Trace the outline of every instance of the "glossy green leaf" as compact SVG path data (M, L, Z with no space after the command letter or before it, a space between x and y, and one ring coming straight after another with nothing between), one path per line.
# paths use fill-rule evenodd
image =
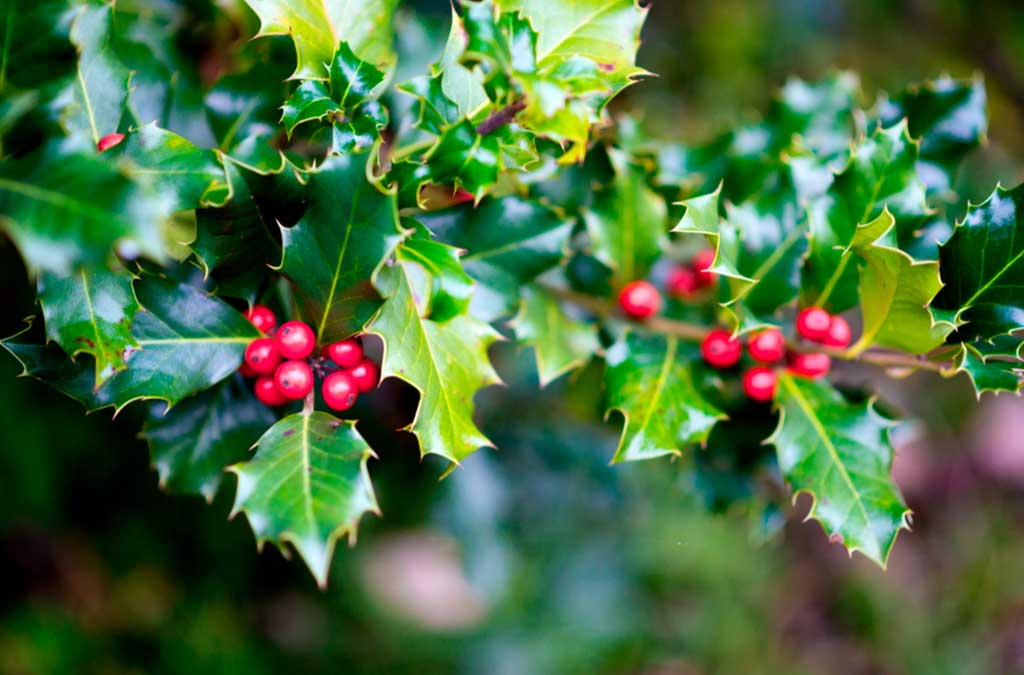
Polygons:
M462 187L479 199L496 183L502 167L499 140L497 136L477 133L475 126L466 119L445 130L426 158L430 169L430 175L434 182L444 184L452 184Z
M69 37L80 54L74 78L69 90L70 96L62 116L62 123L71 134L94 145L105 135L118 131L127 103L131 69L122 62L110 47L116 6L112 3L99 5L85 4L78 6Z
M168 411L160 404L152 405L141 435L149 444L153 464L159 476L161 487L171 492L200 495L211 502L220 487L227 466L246 459L252 446L276 420L272 410L256 400L247 384L237 377L230 378L214 388L187 399Z
M473 287L473 279L467 275L460 261L459 250L446 244L431 240L425 236L415 236L407 239L399 246L396 252L397 258L407 264L417 266L429 279L425 286L429 288L429 294L424 298L419 299L423 316L441 324L468 309Z
M301 124L312 121L319 121L332 113L343 113L343 108L332 98L330 89L327 83L319 80L308 80L301 83L286 101L282 109L282 121L289 136L293 133L294 129Z
M815 500L809 517L819 521L830 538L840 541L851 552L858 551L884 568L896 537L901 529L906 529L909 513L890 475L894 451L888 434L893 423L878 415L870 403L851 404L827 382L799 379L787 374L780 374L776 399L780 412L779 425L769 441L775 446L781 471L795 493L806 492Z
M189 210L204 206L222 206L231 195L223 166L215 151L199 148L184 138L152 124L148 124L130 133L114 152L131 162L130 174L140 176L149 181L164 194L173 195L175 210Z
M329 69L331 95L344 110L352 110L370 100L374 92L385 79L386 75L372 64L358 58L346 42L340 42Z
M302 557L320 586L326 588L334 549L338 539L346 535L354 542L359 519L368 511L379 512L366 463L374 455L351 421L342 421L321 411L288 416L270 428L259 440L253 459L230 468L239 478L233 513L245 513L260 547L267 541L280 545L289 542Z
M694 370L699 362L697 350L673 337L629 335L608 349L605 381L608 411L619 411L625 419L622 435L613 462L636 461L667 455L679 455L685 446L705 441L714 425L726 415L702 396Z
M416 126L425 131L439 136L447 126L456 121L459 116L459 106L445 94L443 87L444 74L439 74L431 76L422 76L401 84L397 89L418 99L416 105L417 115Z
M979 399L984 392L1020 394L1024 386L1024 360L1021 356L1021 343L1013 340L1009 350L1001 350L985 342L962 343L955 360L957 370L967 374Z
M522 290L522 307L513 324L519 342L533 347L535 354L540 385L544 387L562 375L583 365L591 359L600 349L596 325L570 316L557 298L540 286L530 285Z

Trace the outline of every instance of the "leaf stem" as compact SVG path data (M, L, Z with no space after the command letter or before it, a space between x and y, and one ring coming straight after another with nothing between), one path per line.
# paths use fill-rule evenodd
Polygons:
M476 127L476 131L480 136L485 136L493 132L511 122L517 114L526 108L526 99L520 98L507 106L493 113Z

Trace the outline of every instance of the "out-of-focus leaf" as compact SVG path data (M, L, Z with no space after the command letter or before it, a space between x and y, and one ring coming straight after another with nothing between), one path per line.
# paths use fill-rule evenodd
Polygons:
M198 148L185 138L150 123L127 135L125 140L113 151L132 162L130 173L144 177L166 194L173 195L176 210L189 210L204 206L221 206L228 200L230 191L221 161L214 151Z
M987 392L999 393L1006 392L1018 394L1024 389L1024 361L1021 356L1021 342L1013 341L1008 349L1002 349L984 342L962 343L955 359L957 370L968 375L978 397Z
M62 117L63 124L71 134L94 145L104 136L117 131L126 108L131 69L122 62L110 47L115 7L113 3L100 5L84 4L79 6L71 29L70 38L80 54L74 80L69 89L70 99Z
M568 315L557 298L539 286L530 285L522 289L522 308L512 324L519 342L533 347L535 354L540 385L544 387L562 375L584 364L600 350L596 324L586 323Z

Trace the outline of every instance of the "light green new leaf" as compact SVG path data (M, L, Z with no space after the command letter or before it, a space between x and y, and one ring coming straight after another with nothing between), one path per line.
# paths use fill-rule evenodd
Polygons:
M291 543L304 560L320 586L326 587L336 540L346 535L354 542L360 517L368 511L379 512L367 467L373 452L355 428L355 421L343 421L323 412L287 416L269 429L259 440L253 458L229 469L238 476L238 486L232 514L244 513L249 521L260 547L268 540L282 547L285 542Z
M694 367L699 363L699 355L693 347L681 344L676 337L630 335L608 349L605 382L607 390L607 409L620 411L625 419L622 436L613 462L633 461L680 454L684 446L705 441L716 423L726 416L702 396L695 381Z
M95 361L95 386L100 386L116 372L126 367L125 358L126 350L138 348L137 343L131 332L133 319L138 307L131 285L131 277L123 270L111 271L105 267L92 267L68 276L46 273L39 276L38 296L44 318L47 338L59 344L72 357L85 352L92 355Z
M794 493L807 492L815 500L809 516L819 521L830 538L840 540L850 553L858 550L881 566L885 566L897 533L907 527L908 511L890 474L894 451L888 434L893 423L876 414L870 403L851 404L827 382L799 379L787 374L780 374L776 401L780 411L779 425L768 442L775 446L781 471Z
M583 365L600 350L600 345L597 335L597 326L569 316L556 298L539 286L527 286L522 289L522 307L513 324L519 342L533 347L535 353L540 385L545 386L567 372Z
M732 224L723 220L719 213L720 186L715 192L695 197L681 203L686 210L682 220L671 231L675 233L700 234L705 236L716 252L716 258L710 270L729 283L729 298L740 298L757 281L741 274L737 268L740 251L740 233Z

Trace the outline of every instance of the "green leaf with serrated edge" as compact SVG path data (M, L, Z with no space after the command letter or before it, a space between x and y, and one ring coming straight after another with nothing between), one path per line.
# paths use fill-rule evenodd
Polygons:
M418 99L416 106L417 116L416 126L420 129L439 136L447 126L456 121L459 116L459 106L445 94L442 83L444 78L443 73L430 76L423 76L413 79L398 86L399 90Z
M540 385L544 387L562 375L584 364L599 351L600 345L597 335L597 326L569 317L557 299L541 287L532 285L522 288L522 307L512 324L519 342L533 347L535 354Z
M110 47L114 17L114 3L99 5L82 5L78 6L69 37L79 53L74 80L69 86L69 99L62 115L62 124L70 135L96 143L104 136L117 131L127 104L131 71L117 56Z
M942 287L938 263L933 261L917 261L895 245L893 228L896 221L886 208L873 222L858 226L850 248L864 260L860 270L859 289L863 328L862 336L850 349L851 354L858 354L873 346L889 347L914 354L923 354L942 344L954 327L952 323L936 320L929 308L930 304Z
M39 344L28 342L24 334L31 329L27 328L21 332L1 341L0 345L19 362L22 368L21 377L31 377L46 383L66 395L82 403L90 411L113 405L110 388L104 386L97 389L95 369L87 358L71 359L63 349L51 343Z
M849 248L859 225L866 224L887 207L896 219L897 233L916 230L930 214L925 198L925 186L916 173L917 145L907 134L906 121L886 129L879 129L853 149L848 165L835 178L824 197L815 201L809 208L810 242L808 257L804 270L803 291L808 303L824 306L835 312L846 310L857 303L856 267L849 264L852 255Z
M330 113L343 113L343 108L332 98L330 89L327 83L319 80L308 80L301 83L284 103L281 120L285 127L286 131L290 137L296 127L306 122L323 120Z
M436 144L425 158L430 169L432 181L443 184L453 184L462 187L479 199L484 195L487 189L495 184L502 168L499 141L496 136L478 134L473 124L466 119L445 129Z
M397 0L369 0L360 3L342 2L335 0L244 0L259 18L261 23L258 36L289 35L294 42L297 54L297 67L292 79L325 79L329 77L328 66L332 61L339 43L344 41L360 59L376 64L390 63L394 59L392 17L398 4Z
M265 173L281 171L284 167L283 156L273 144L281 114L279 105L287 96L285 85L280 81L288 74L268 69L278 64L272 63L252 67L247 71L225 75L219 79L214 87L204 97L204 108L220 150L241 163Z
M249 520L259 547L269 540L280 546L287 542L294 546L321 587L326 587L336 541L346 535L354 542L359 520L365 512L379 512L367 467L373 452L355 428L355 421L342 421L322 411L287 416L269 429L259 440L253 458L229 469L239 479L232 515L243 512Z
M371 282L372 277L401 239L395 196L381 192L366 179L366 156L338 155L328 157L316 171L310 173L306 193L309 204L304 216L293 228L282 227L283 257L279 270L294 284L302 318L314 328L318 344L346 338L358 332L379 306L379 300Z
M129 161L131 165L128 171L131 175L144 177L165 193L174 196L176 210L189 210L204 206L222 206L231 195L223 165L215 152L197 147L184 138L150 123L127 134L125 139L113 152Z
M818 82L811 83L795 78L789 79L773 101L765 120L775 137L773 141L774 151L779 152L789 146L794 136L799 136L803 144L812 151L814 155L828 159L846 152L854 133L854 114L859 86L858 76L849 72L840 72Z
M809 517L819 521L829 536L841 540L849 552L860 550L865 556L884 567L898 532L906 527L909 513L890 475L894 451L888 434L893 423L877 414L870 403L851 404L827 382L801 379L782 373L775 399L780 411L779 425L768 441L776 447L780 471L795 493L806 492L815 499Z
M1000 354L991 355L983 353L984 343L962 343L955 358L957 371L966 373L969 377L978 398L985 392L992 392L998 394L1004 392L1019 394L1024 387L1024 360L1021 360L1020 351L1021 344L1017 343L1012 350L1012 355ZM999 358L1005 356L1011 357L1007 359Z
M955 80L946 76L934 80L910 86L893 99L884 98L877 104L877 114L882 125L889 126L907 118L911 136L920 140L921 146L917 171L931 191L951 191L960 164L971 151L981 146L986 137L988 120L986 111L987 97L983 80L979 77L969 80Z
M489 325L467 315L458 315L441 324L424 317L417 300L430 296L425 280L408 264L401 261L382 270L377 278L377 286L387 299L368 329L382 338L385 344L382 377L398 377L420 390L420 401L414 420L408 428L420 442L421 454L437 454L457 464L480 447L494 447L473 422L473 398L478 389L500 382L488 359L487 349L499 336Z
M458 116L474 120L490 102L482 83L482 74L472 71L461 63L466 45L466 32L461 18L456 12L453 5L451 16L451 29L437 68L441 75L441 86L443 94L457 106L459 112Z
M112 271L104 266L79 270L70 276L41 273L38 284L38 297L45 322L47 339L58 343L72 357L85 352L92 355L95 361L96 386L101 385L116 372L125 368L125 352L138 346L131 332L133 319L138 308L131 286L131 277L124 270Z
M518 299L518 288L564 261L573 223L542 204L516 196L483 200L476 209L468 205L416 216L439 240L467 251L460 262L477 284L471 303L472 313L481 320L492 321L514 312ZM500 221L501 227L493 226Z
M648 187L643 171L629 162L625 154L610 148L608 154L615 171L611 185L597 193L593 206L582 214L592 241L596 257L615 270L620 285L646 276L659 256L666 238L667 212L664 201Z
M329 68L331 95L344 110L352 110L369 100L377 88L384 80L387 75L372 64L358 58L346 42L341 42Z
M359 107L354 115L335 122L332 127L331 144L331 152L337 154L360 153L367 151L381 138L381 131L388 126L388 114L385 108L374 100Z
M473 279L467 275L461 264L458 249L443 243L431 240L426 235L407 238L396 250L397 259L409 265L416 265L430 280L422 285L430 290L427 296L419 299L423 316L436 322L442 323L466 311L468 307L473 288Z
M214 388L187 399L168 411L160 403L151 407L141 435L149 444L153 465L158 473L161 487L171 492L202 495L207 501L212 501L220 486L227 466L246 459L252 446L276 420L272 410L257 400L248 387L237 378L230 378Z
M142 255L158 260L164 260L162 231L174 205L140 176L132 177L130 168L96 155L94 151L67 153L52 144L23 159L0 162L0 229L4 229L18 247L30 271L47 271L66 276L81 265L94 266L105 264L115 245L122 256L130 258Z
M970 206L963 222L958 224L949 240L940 247L940 267L946 284L935 303L959 326L957 335L965 339L976 338L987 339L1019 329L1024 323L1024 241L1024 184L1010 190L999 187L983 204Z
M625 419L622 436L612 463L649 459L666 455L679 455L684 446L704 441L715 424L726 416L700 394L694 371L700 357L694 347L680 343L676 337L644 336L631 333L608 349L605 382L607 390L607 409L620 411Z

